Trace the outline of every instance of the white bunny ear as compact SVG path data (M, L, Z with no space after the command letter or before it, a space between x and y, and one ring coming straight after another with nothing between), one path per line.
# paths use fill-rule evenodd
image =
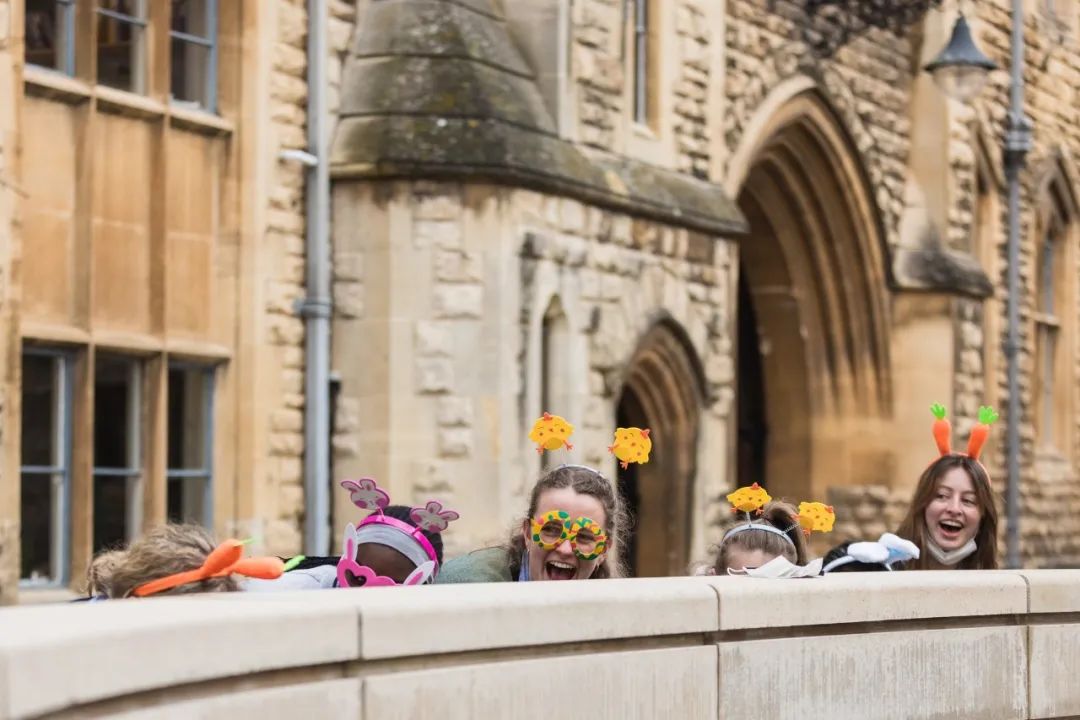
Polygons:
M878 542L887 548L895 554L909 556L918 560L920 553L919 548L912 542L890 533L886 533L881 536Z
M414 585L421 585L426 583L431 579L435 572L437 564L433 561L427 561L416 568L406 579L402 584L403 586Z

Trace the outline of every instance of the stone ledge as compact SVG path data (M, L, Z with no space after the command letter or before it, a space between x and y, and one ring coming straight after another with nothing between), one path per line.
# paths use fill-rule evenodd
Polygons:
M576 198L608 209L726 237L747 232L747 224L740 211L719 186L619 156L588 155L568 141L495 120L421 116L348 116L339 123L331 159L334 180L379 180L416 178L478 182L488 181Z
M932 291L967 296L980 299L991 296L994 290L993 285L983 269L971 255L935 247L917 248L896 248L893 252L893 278L900 290Z

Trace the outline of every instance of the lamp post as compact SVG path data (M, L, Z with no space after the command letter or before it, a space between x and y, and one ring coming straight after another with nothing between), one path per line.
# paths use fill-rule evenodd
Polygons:
M1011 568L1020 568L1019 506L1020 502L1019 437L1020 412L1018 363L1019 345L1019 254L1020 232L1020 174L1025 166L1027 154L1031 147L1031 124L1024 112L1024 35L1023 0L1012 0L1010 101L1003 155L1008 191L1007 298L1007 336L1006 343L1008 408L1006 445L1007 467L1006 509L1007 515L1006 564ZM925 67L946 94L965 102L973 98L984 86L988 72L996 67L975 45L965 18L961 15L956 22L950 42L938 57Z

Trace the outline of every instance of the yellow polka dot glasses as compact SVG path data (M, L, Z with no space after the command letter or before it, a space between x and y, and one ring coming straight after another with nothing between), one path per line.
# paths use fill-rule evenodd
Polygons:
M586 517L571 518L568 512L560 510L552 510L531 521L531 537L534 543L543 550L553 550L568 540L576 556L583 560L593 560L604 554L607 549L607 536L600 524Z

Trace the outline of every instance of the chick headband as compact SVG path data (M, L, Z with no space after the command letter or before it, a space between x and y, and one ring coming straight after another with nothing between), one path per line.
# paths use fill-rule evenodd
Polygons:
M783 529L775 527L770 523L752 521L751 512L762 515L764 506L773 499L757 482L751 485L740 488L726 496L728 501L732 504L732 512L742 512L746 515L747 523L730 529L721 541L721 545L733 536L748 530L760 530L780 535L794 547L794 543L786 533L797 527L801 527L805 535L809 536L813 531L828 532L832 530L835 519L834 508L819 502L801 502L797 514L791 516L792 525Z
M143 584L134 589L132 594L138 597L143 597L166 591L182 585L214 578L237 574L259 579L274 579L281 576L284 571L285 563L277 557L242 558L244 542L234 539L229 539L218 545L207 557L199 568L166 576Z
M650 434L651 430L634 427L620 428L615 429L613 443L607 447L608 452L615 456L624 470L632 463L644 464L648 462L653 443ZM528 435L528 439L535 444L537 453L542 454L545 450L554 451L563 448L571 451L574 447L568 440L575 430L574 425L562 417L545 411L534 423Z

